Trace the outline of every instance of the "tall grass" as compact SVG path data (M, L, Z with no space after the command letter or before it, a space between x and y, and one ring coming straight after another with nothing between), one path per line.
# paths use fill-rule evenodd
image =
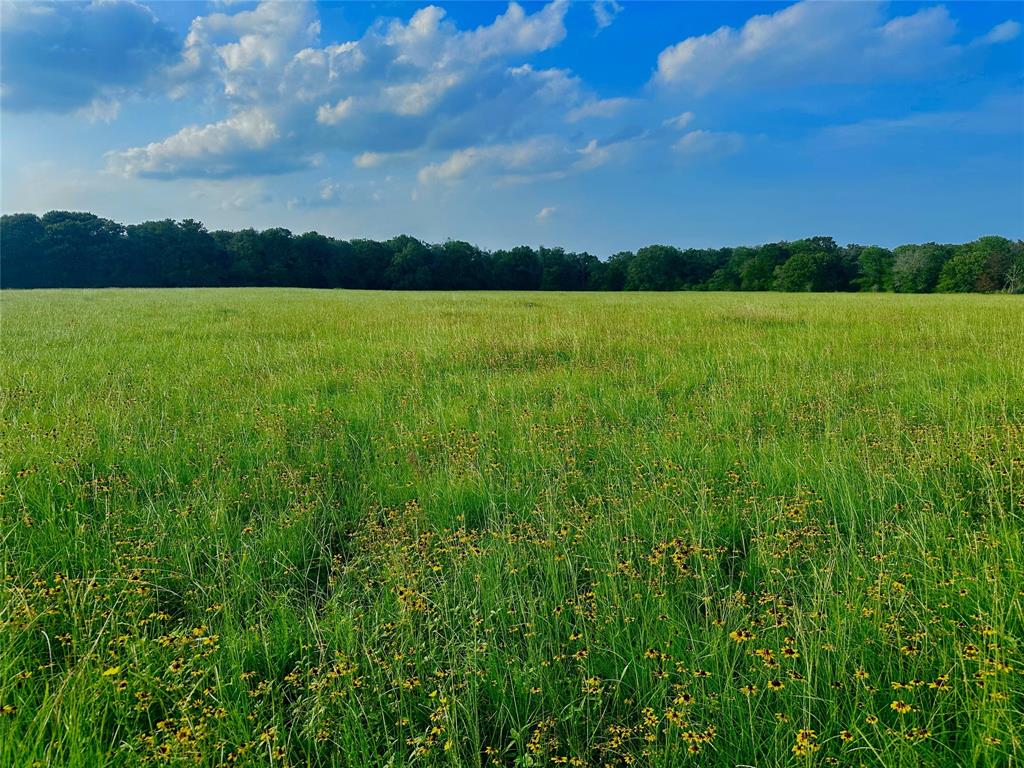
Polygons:
M1009 766L1021 752L1024 469L1024 304L1012 297L711 295L397 294L287 290L11 291L2 295L0 694L0 765L544 766Z

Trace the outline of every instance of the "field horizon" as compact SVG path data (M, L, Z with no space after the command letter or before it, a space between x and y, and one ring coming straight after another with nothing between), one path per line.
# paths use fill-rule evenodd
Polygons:
M1024 299L1010 295L709 293L421 292L283 288L111 289L0 291L0 549L0 764L15 766L596 766L1018 766L1024 713Z

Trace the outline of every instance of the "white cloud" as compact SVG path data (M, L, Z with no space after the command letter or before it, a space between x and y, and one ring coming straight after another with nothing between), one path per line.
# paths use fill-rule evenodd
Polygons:
M538 222L543 223L550 219L555 214L558 209L554 206L545 206L537 213L535 217Z
M108 167L113 171L127 176L138 175L165 177L180 175L200 175L219 176L229 169L235 156L255 150L264 150L280 137L278 128L268 115L257 108L240 113L221 121L203 126L187 126L166 139L143 146L108 154Z
M278 86L281 71L295 53L318 41L320 26L313 3L304 0L295 2L262 2L252 10L230 13L218 13L196 17L191 23L180 62L172 71L172 79L183 88L197 84L212 85L230 100L253 102L262 100Z
M999 44L1012 41L1020 35L1021 31L1021 24L1013 20L1007 20L995 26L986 34L977 40L983 44Z
M623 97L604 99L592 99L566 112L566 121L572 123L591 118L609 118L617 116L631 105L636 103L635 99Z
M121 104L119 100L112 98L106 98L96 97L87 105L75 111L75 115L84 119L91 124L102 122L108 124L116 120L120 112Z
M353 163L356 167L365 169L377 167L388 160L392 153L369 152L363 152L353 158Z
M603 146L595 139L591 139L585 146L576 152L581 156L574 164L575 168L581 170L589 170L605 164L611 157L611 146Z
M592 5L592 11L594 16L598 31L605 29L612 24L615 18L623 9L622 5L615 0L596 0Z
M679 130L685 129L693 120L695 116L693 112L689 111L685 111L673 117L667 119L662 122L663 126L673 128Z
M528 16L516 2L510 3L507 10L490 25L480 27L457 37L452 46L465 52L473 59L479 59L532 53L546 50L561 42L566 36L564 17L568 7L568 0L555 0L536 13Z
M309 154L339 150L352 153L356 167L367 167L385 157L393 159L490 145L513 146L550 131L564 119L565 112L590 102L579 79L563 69L537 69L515 60L548 49L565 38L566 0L555 0L531 14L513 2L489 24L461 31L439 6L418 9L408 20L377 20L360 39L319 46L320 26L312 3L262 3L252 10L213 13L193 20L180 62L171 71L176 96L197 91L227 108L230 116L205 128L182 129L200 145L207 164L219 174L275 173L304 165ZM195 150L175 135L160 142L115 153L112 162L121 172L162 175L209 175L205 165L194 161ZM253 146L236 127L258 112L276 125L276 134L264 146L266 157L238 149ZM590 109L609 112L621 106L614 99L604 103L592 99ZM213 142L212 137L231 136L231 140Z
M436 182L456 182L475 170L481 170L485 172L507 172L517 174L531 173L549 166L565 149L551 136L534 137L522 142L470 147L453 152L445 160L425 166L419 171L418 179L421 184Z
M740 134L732 132L717 132L702 130L695 130L684 133L673 145L673 150L680 155L695 158L719 158L734 154L740 151L743 146L743 138Z
M740 29L724 26L709 34L688 38L660 52L655 81L662 85L684 87L700 93L726 87L753 87L767 84L792 85L813 82L861 82L875 78L909 78L932 75L961 50L952 41L957 25L944 7L937 6L885 21L880 4L865 2L816 2L805 0L768 15L753 16Z
M591 139L581 147L569 139L553 134L542 135L520 142L468 147L451 153L443 160L426 165L419 170L418 180L421 185L436 183L454 184L471 176L495 176L499 185L516 184L555 180L596 169L613 161L624 159L651 136L645 132L637 136L603 143L596 139Z
M354 112L355 101L354 97L346 97L338 101L335 105L325 104L318 109L316 119L318 123L329 125L336 125Z

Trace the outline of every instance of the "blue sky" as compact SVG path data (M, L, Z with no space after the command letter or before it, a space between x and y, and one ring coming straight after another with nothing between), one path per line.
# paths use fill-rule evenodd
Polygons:
M842 242L881 243L969 240L984 234L1024 235L1024 3L689 3L605 2L499 4L106 2L1 4L0 201L4 212L80 209L128 222L159 218L198 218L213 228L281 226L348 237L386 237L405 232L434 242L457 236L492 248L521 243L561 245L605 256L656 241L685 246L735 245L829 233Z

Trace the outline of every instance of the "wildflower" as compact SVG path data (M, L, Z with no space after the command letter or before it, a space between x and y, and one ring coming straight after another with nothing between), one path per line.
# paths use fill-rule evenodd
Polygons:
M773 679L768 681L767 685L770 690L777 691L781 690L785 687L785 683L781 680L777 679Z
M746 629L739 629L731 632L729 636L733 640L738 643L746 642L754 639L755 635L750 631Z
M900 714L904 714L908 713L913 709L910 705L905 702L901 700L895 700L891 702L890 707L891 709Z
M121 666L113 666L106 669L102 674L102 676L107 677L117 675L121 670Z
M844 742L849 742L854 739L854 735L848 730L843 729L839 734L840 740Z

